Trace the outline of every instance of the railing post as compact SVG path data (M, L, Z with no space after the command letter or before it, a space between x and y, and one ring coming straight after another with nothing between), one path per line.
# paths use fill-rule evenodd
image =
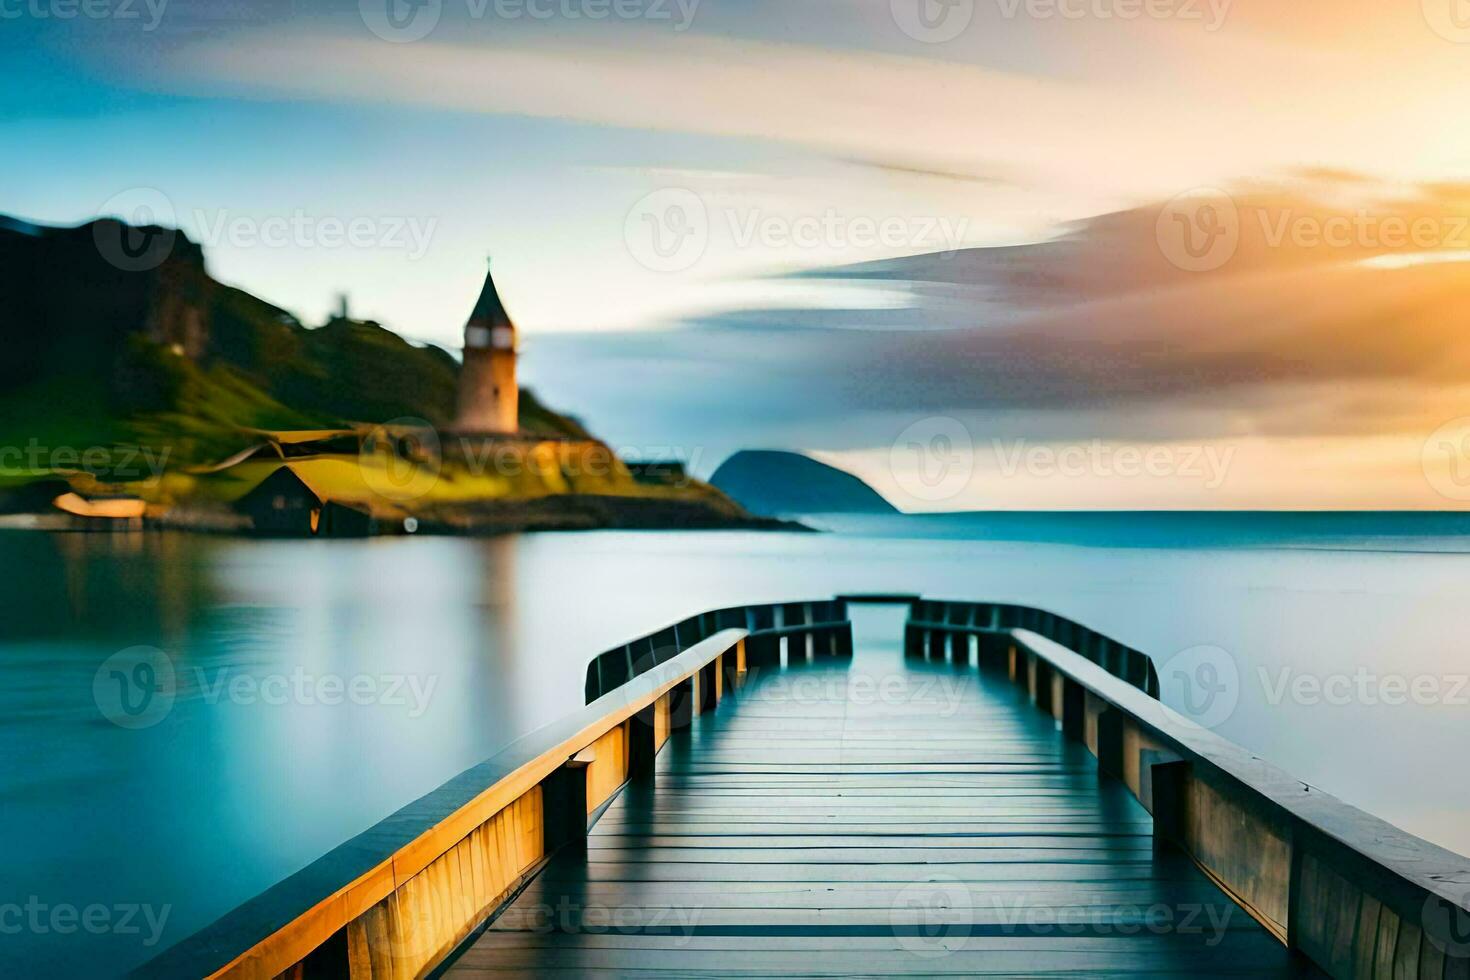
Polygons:
M969 654L970 634L966 632L953 632L950 637L950 660L957 665L969 665Z
M910 622L905 624L904 647L905 657L912 659L923 659L925 646L925 639L924 630Z
M646 719L640 713L629 720L627 731L629 759L629 778L634 780L650 778L655 770L657 749L655 728L651 712Z
M946 633L939 629L933 629L928 632L927 654L929 660L941 660L945 658Z
M587 768L592 759L590 751L584 750L547 776L542 782L543 832L544 853L549 854L562 847L585 848L587 832L588 801L587 790Z
M1097 757L1099 768L1105 773L1121 779L1124 774L1123 747L1123 721L1121 713L1115 708L1107 707L1097 715Z
M1062 726L1065 737L1079 741L1086 741L1086 691L1082 686L1070 678L1063 677L1062 682Z
M780 646L779 637L760 635L752 635L747 637L745 643L747 665L751 667L780 666Z

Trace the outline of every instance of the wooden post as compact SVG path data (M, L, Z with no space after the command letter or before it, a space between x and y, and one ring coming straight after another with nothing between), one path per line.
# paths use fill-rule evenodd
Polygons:
M1190 765L1174 752L1147 748L1140 753L1140 788L1139 801L1155 818L1155 837L1178 842L1184 842L1184 797L1186 782L1190 773Z
M697 716L712 711L717 703L716 688L716 663L712 661L696 671L693 676L693 698L691 716Z
M1062 677L1062 729L1067 738L1085 742L1086 734L1086 691L1081 685L1069 678Z
M629 758L628 767L630 779L651 779L654 773L658 748L652 711L646 717L641 713L628 720L627 734Z
M929 630L928 637L927 650L928 660L943 660L945 656L946 635L944 631L937 629Z
M542 783L543 825L543 851L548 855L560 847L585 848L587 831L588 804L587 785L587 769L592 757L584 750L547 776Z
M780 646L779 637L764 635L753 635L746 638L746 659L749 666L757 667L780 666Z
M1097 715L1097 756L1099 767L1103 772L1121 779L1124 774L1123 749L1123 721L1121 713L1115 708L1108 707Z
M950 635L950 658L953 663L966 666L969 662L969 654L970 634L966 633L956 632Z

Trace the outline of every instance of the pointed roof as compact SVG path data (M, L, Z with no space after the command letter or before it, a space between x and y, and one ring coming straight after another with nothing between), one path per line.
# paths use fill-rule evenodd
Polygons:
M468 320L467 326L479 326L493 328L498 326L515 327L497 292L490 269L488 267L482 291Z

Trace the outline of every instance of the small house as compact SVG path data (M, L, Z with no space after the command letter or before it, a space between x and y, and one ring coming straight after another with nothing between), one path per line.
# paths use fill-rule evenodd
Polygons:
M374 533L377 524L366 509L330 498L316 488L293 467L288 464L279 467L236 502L236 508L251 519L255 532L262 535L293 536L361 537Z

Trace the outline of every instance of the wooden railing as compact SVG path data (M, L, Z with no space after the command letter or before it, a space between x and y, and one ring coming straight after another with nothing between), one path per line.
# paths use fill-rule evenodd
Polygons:
M534 732L353 839L134 972L138 978L251 980L333 978L392 980L425 976L520 889L559 848L584 846L589 823L629 779L651 773L656 754L674 730L717 705L723 696L741 685L752 656L763 657L772 638L789 637L790 654L851 652L851 623L816 622L754 631L722 624L735 620L734 610L720 610L675 635L676 650L659 645L660 657L574 713ZM767 612L739 613L740 622L766 623Z
M1154 817L1156 837L1183 850L1216 883L1287 946L1336 978L1470 978L1470 860L1405 832L1296 779L1157 701L1157 676L1150 665L1148 674L1086 630L1081 641L1092 657L1056 638L1079 629L1050 614L1022 611L990 616L975 653L979 669L1024 687L1033 705L1051 715L1064 734L1086 744L1103 770L1118 777ZM952 655L976 633L974 625L954 621L957 606L979 610L1016 609L975 604L915 602L909 625L910 654L920 656L949 647ZM930 618L941 605L950 615L939 621Z
M918 658L943 659L965 654L958 644L974 642L978 658L997 647L1007 649L1013 630L1026 630L1051 639L1153 697L1159 695L1159 682L1156 669L1147 654L1125 645L1081 624L1042 609L1004 604L929 600L913 597L905 600L910 606L910 616L905 628L905 653Z
M731 607L699 614L604 652L589 663L586 673L585 692L588 704L667 660L720 629L740 628L746 632L748 660L754 666L779 666L783 638L798 637L801 645L786 644L788 658L807 659L819 656L851 656L851 632L846 600L839 599Z

